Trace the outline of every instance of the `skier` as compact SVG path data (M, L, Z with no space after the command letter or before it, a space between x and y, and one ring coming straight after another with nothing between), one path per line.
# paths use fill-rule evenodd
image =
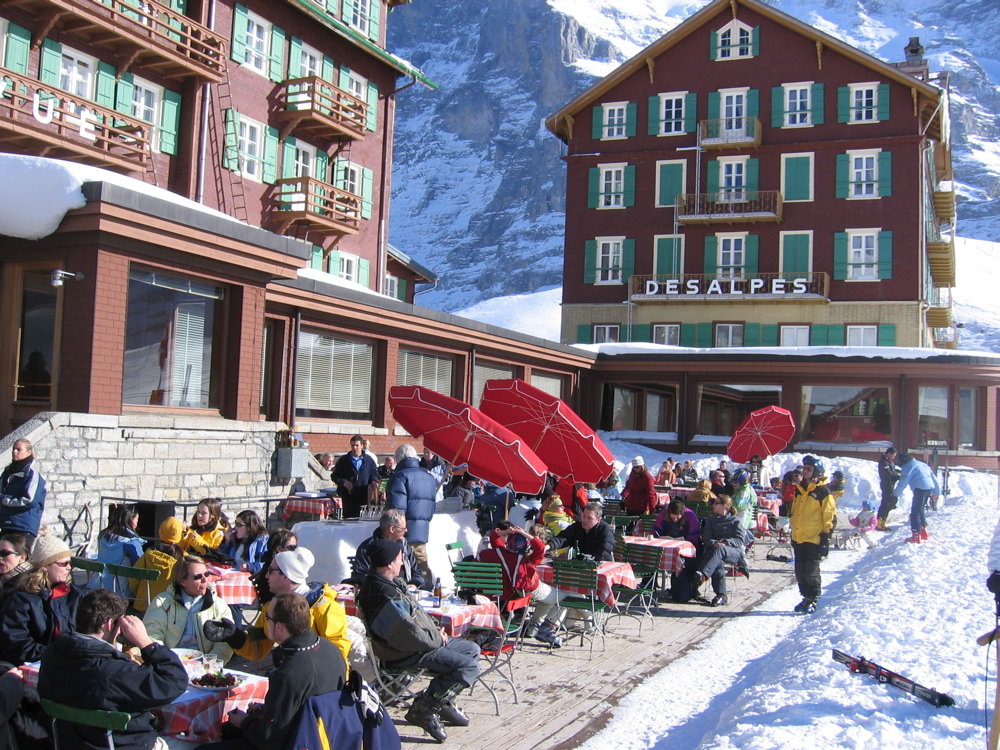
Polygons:
M912 535L908 542L919 543L928 539L925 512L928 498L935 498L940 495L941 489L935 472L929 465L916 459L910 453L902 453L898 459L901 469L901 475L892 493L898 498L904 489L911 487L913 498L910 514L910 524Z
M793 610L805 614L810 614L815 611L822 588L820 561L828 553L836 508L834 500L827 486L816 479L825 475L823 463L815 459L814 462L803 466L801 483L797 486L791 513L791 531L796 580L803 599Z

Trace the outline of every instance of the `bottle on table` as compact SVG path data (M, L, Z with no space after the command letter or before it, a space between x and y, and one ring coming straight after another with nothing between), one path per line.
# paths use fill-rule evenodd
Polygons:
M434 605L436 607L440 607L442 603L443 595L441 580L439 576L435 582L434 589L433 587Z

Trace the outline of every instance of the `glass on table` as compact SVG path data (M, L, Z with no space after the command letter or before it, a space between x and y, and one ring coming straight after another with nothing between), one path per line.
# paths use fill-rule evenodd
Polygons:
M205 673L217 674L222 671L222 660L220 656L212 654L207 654L203 657L204 669Z

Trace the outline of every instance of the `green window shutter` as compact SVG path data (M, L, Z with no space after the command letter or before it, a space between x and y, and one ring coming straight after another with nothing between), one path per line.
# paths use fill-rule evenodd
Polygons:
M746 187L749 194L749 200L756 200L758 197L757 193L759 189L759 159L755 158L749 158L746 163Z
M346 66L340 66L339 70L338 87L345 92L350 92L350 69Z
M839 199L848 197L850 186L850 158L848 154L836 154L836 172L835 197Z
M772 87L771 106L771 125L776 128L781 127L785 124L785 92L783 86Z
M115 91L115 100L114 109L119 112L131 116L133 115L134 74L130 73L124 73L118 81Z
M60 80L60 72L62 52L62 45L48 38L45 38L42 42L40 59L39 78L45 84L58 87Z
M631 207L635 205L635 175L636 167L632 165L625 166L624 175L623 198L623 205L626 207Z
M588 169L588 208L598 208L600 199L600 181L601 169L597 167Z
M315 162L316 166L314 172L314 176L321 181L325 183L330 183L329 166L329 157L325 152L317 150Z
M761 333L761 324L747 322L744 326L744 346L754 347L760 345Z
M331 84L336 84L335 73L336 67L333 59L328 56L324 55L321 68L321 78Z
M277 161L279 146L279 132L277 128L267 127L264 140L262 178L265 183L272 184L276 182L278 173Z
M679 239L672 237L659 237L657 241L656 264L655 273L659 275L675 275L680 273L679 264Z
M630 277L634 274L635 258L635 239L626 239L623 241L622 266L622 279L623 283L627 284Z
M760 54L760 26L756 26L752 28L751 33L752 55L755 57Z
M284 61L286 32L276 26L271 26L271 34L269 56L269 77L272 82L281 82L286 78Z
M407 280L400 277L397 281L397 298L402 301L407 302Z
M759 236L755 234L748 234L745 243L745 271L747 275L757 275L759 266Z
M759 117L759 89L750 89L747 94L747 115L750 117Z
M680 324L680 346L693 347L696 345L696 328L695 324Z
M878 86L877 94L878 98L877 107L878 121L887 121L890 117L890 84L884 83Z
M340 262L339 264L340 254L338 250L331 250L327 259L327 272L338 276L340 272Z
M705 237L704 252L704 269L703 273L707 275L715 275L718 267L717 257L718 239L716 235L710 235Z
M17 74L27 75L30 50L31 46L31 33L27 28L8 22L3 62L3 67Z
M95 96L94 101L101 106L113 109L115 102L116 70L114 66L108 63L102 61L98 61L96 80Z
M336 187L342 190L345 190L344 170L346 164L348 163L346 159L337 156L334 160L333 177L332 184Z
M651 342L651 326L648 324L636 324L631 327L630 336L630 341L635 342Z
M323 264L323 248L313 244L309 263L309 267L316 270L323 270L322 266Z
M805 278L809 268L809 236L805 234L787 234L782 237L782 267L781 271L785 279Z
M824 124L824 83L812 83L811 100L811 118L813 125L820 125Z
M341 18L343 22L349 25L352 22L355 6L354 0L343 0L343 4L341 10Z
M592 338L592 329L590 324L578 324L577 331L576 343L588 344L593 343Z
M881 151L878 156L878 185L879 197L887 197L891 196L892 186L892 151Z
M289 53L288 76L289 79L301 78L305 76L305 72L302 67L302 40L292 35L289 42L290 49Z
M878 275L879 279L892 279L892 246L893 244L892 231L880 231L878 235Z
M878 324L877 341L877 346L896 346L896 326L893 324Z
M810 328L810 346L824 346L828 344L828 333L829 325L812 324Z
M696 345L701 348L713 348L713 324L709 322L700 322L696 324Z
M838 123L846 123L850 121L850 89L847 85L843 87L838 87Z
M683 177L684 169L684 165L676 163L659 164L659 206L674 206L676 203L676 196L684 192Z
M721 101L721 97L720 92L717 91L708 93L708 120L716 120L720 119Z
M587 240L585 244L584 269L584 277L583 282L586 284L595 284L597 279L597 240Z
M627 104L626 111L626 137L635 137L637 133L637 102L631 102Z
M366 168L362 168L362 186L361 195L362 199L361 208L361 218L366 219L371 219L373 206L373 170Z
M710 33L710 60L715 61L718 57L718 33L713 30Z
M716 160L710 160L707 165L707 177L706 188L709 195L707 200L711 201L716 200L715 194L719 192L720 174L720 163Z
M834 236L834 249L833 276L834 280L846 280L848 267L848 236L846 232L837 232Z
M369 6L370 11L369 16L368 35L371 40L378 42L380 29L380 16L382 4L379 0L372 0Z
M368 287L370 283L370 261L366 259L359 259L358 266L358 283L363 286Z
M648 99L648 135L652 136L656 136L660 134L661 128L660 96L650 96Z
M282 144L281 179L290 179L295 177L295 160L297 140L292 137L287 137Z
M165 89L161 112L160 133L160 150L165 154L176 155L181 112L181 94Z
M783 160L785 172L784 186L785 190L784 200L807 200L811 198L810 170L811 158L806 156L804 157L790 157Z
M697 93L689 93L685 95L684 104L684 133L694 133L697 128Z
M242 64L246 61L246 34L248 18L248 10L245 6L237 4L234 9L233 24L233 33L231 45L231 58Z
M828 325L827 341L827 345L832 346L845 346L845 326L841 325Z
M761 326L761 346L769 347L778 346L778 326L775 324L766 324Z
M367 84L367 108L366 127L368 131L374 132L377 128L377 121L379 94L377 84L370 81Z
M604 130L603 125L604 109L602 105L599 105L592 108L592 138L595 140L602 140Z
M232 109L226 109L224 120L224 133L223 166L228 169L235 171L239 170L238 134L239 120L239 113Z

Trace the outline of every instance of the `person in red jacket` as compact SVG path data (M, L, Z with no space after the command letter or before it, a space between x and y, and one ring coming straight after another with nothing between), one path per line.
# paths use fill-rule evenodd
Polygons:
M588 501L586 489L583 484L575 482L573 475L571 474L566 477L560 478L555 487L554 494L558 494L562 500L565 511L572 516L577 521L581 520L583 509Z
M632 469L622 495L626 512L635 515L648 515L654 513L657 505L657 495L654 485L654 477L649 473L642 456L636 456L632 461Z
M558 601L565 595L540 580L536 567L543 559L546 548L545 541L506 521L502 521L489 535L491 547L479 553L480 562L499 562L503 571L503 601L530 595L535 606L531 619L525 627L525 637L533 637L556 648L561 647L562 643L557 633L566 611L558 606Z

